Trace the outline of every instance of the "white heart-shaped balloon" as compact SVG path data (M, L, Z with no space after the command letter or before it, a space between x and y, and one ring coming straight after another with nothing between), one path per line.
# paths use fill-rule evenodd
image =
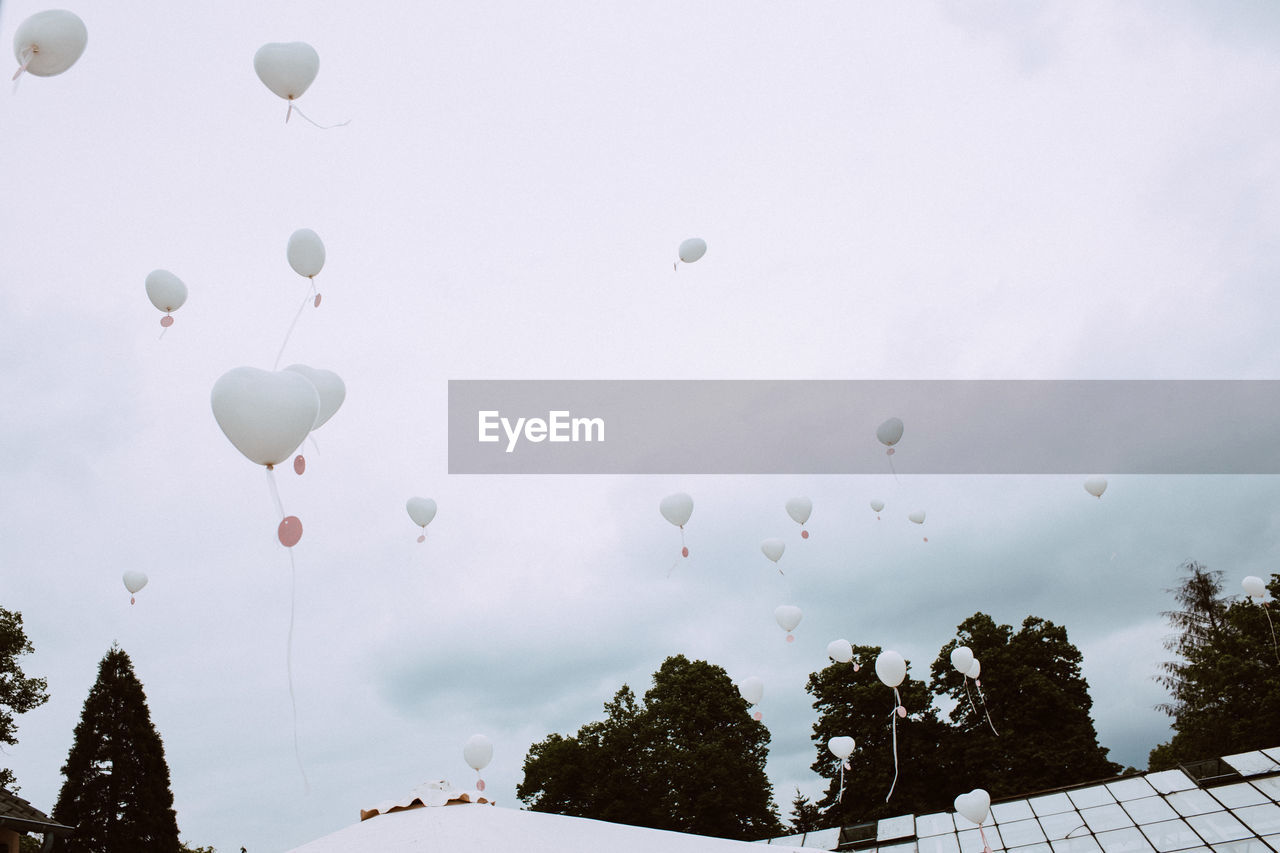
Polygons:
M66 10L56 9L39 12L27 18L19 25L14 37L14 55L28 73L36 76L47 77L58 75L69 69L81 56L87 43L87 30L82 20L75 14Z
M775 618L780 627L785 631L791 632L800 622L802 618L802 612L800 608L793 605L781 605L775 609Z
M241 453L257 464L273 466L287 460L306 438L316 420L320 405L319 396L313 384L303 376L293 371L267 371L250 367L238 367L227 372L213 385L211 403L216 421L229 440Z
M853 654L851 643L844 639L838 639L830 642L827 647L827 653L828 657L839 663L847 663L852 660Z
M683 241L680 245L678 251L678 255L680 260L686 263L692 263L697 261L706 253L707 246L704 240L700 238L690 238Z
M187 287L177 276L168 270L158 269L148 274L145 280L145 288L149 299L158 310L168 313L176 310L184 304L188 295Z
M1260 601L1265 595L1266 590L1264 582L1260 577L1254 576L1246 576L1242 582L1242 587L1246 594L1252 598Z
M436 515L437 509L436 503L433 499L418 497L411 497L406 504L406 510L415 524L424 527L430 523Z
M771 538L761 542L761 548L762 552L767 558L776 563L779 561L785 550L785 544L782 539Z
M1106 490L1108 484L1106 479L1102 477L1094 477L1087 479L1084 483L1084 487L1087 492L1095 497L1100 498Z
M976 680L980 677L981 669L980 661L975 657L972 661L966 673L968 677L972 678Z
M464 746L463 753L465 762L479 773L491 760L493 752L493 746L489 738L481 734L477 734L470 737Z
M925 512L922 510L917 510L908 514L908 519L912 522L918 524L923 524L925 520Z
M683 527L688 521L693 510L693 500L687 493L677 493L668 496L661 500L659 509L664 518L677 527Z
M740 694L745 701L750 705L758 705L762 700L764 686L763 681L759 676L751 676L744 679L739 685Z
M123 573L122 580L127 590L132 594L139 592L148 583L148 578L145 573L137 571L127 571Z
M890 650L884 650L878 656L875 663L876 674L887 687L896 688L904 680L906 672L906 663L904 659L898 652Z
M882 423L876 430L876 436L879 441L886 446L891 447L897 443L902 437L904 429L904 424L899 418L893 417Z
M870 506L873 510L875 512L879 513L884 509L885 505L883 501L878 499L874 499L870 501Z
M799 524L804 525L810 517L812 510L812 501L807 497L796 497L787 501L786 506L786 510L789 516Z
M972 651L968 646L959 646L950 653L950 660L953 667L962 674L966 674L970 668L974 659Z
M957 796L954 802L955 810L972 823L976 825L983 825L989 814L991 801L988 792L982 789L975 789L968 793Z
M304 93L318 75L319 55L312 46L303 42L285 43L268 43L259 48L254 57L254 68L261 81L274 93L287 100L294 100Z
M341 406L345 399L346 389L343 380L334 372L298 364L287 366L285 370L297 373L308 379L316 389L319 399L319 410L312 430L317 429L330 419Z
M828 744L829 751L836 757L842 759L848 758L854 750L855 746L855 742L853 738L848 736L837 736L829 739Z
M326 257L324 244L316 232L310 229L303 228L294 232L287 243L286 254L289 264L299 275L310 278L321 273Z

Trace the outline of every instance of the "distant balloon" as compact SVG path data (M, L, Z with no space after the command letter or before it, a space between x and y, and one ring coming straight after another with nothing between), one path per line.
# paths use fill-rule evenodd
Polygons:
M1091 477L1084 482L1084 488L1088 493L1097 498L1100 498L1107 488L1108 483L1106 479L1102 477Z
M431 498L411 497L406 503L406 509L412 521L423 529L423 533L418 538L418 542L423 542L425 538L425 528L435 517L437 510L436 502Z
M489 738L481 734L476 734L469 738L463 748L464 759L469 766L478 772L484 769L491 761L493 752L493 745Z
M764 686L763 681L759 676L751 676L744 679L739 685L740 694L745 701L750 705L758 705L762 700Z
M123 573L122 579L125 587L131 594L131 599L130 603L133 604L137 601L133 596L143 588L148 583L148 578L145 573L130 570Z
M684 526L688 521L693 510L693 500L687 493L675 493L662 499L659 506L660 512L668 522L680 528L682 545L681 556L687 558L690 550L685 546L683 530Z
M294 108L293 102L307 90L318 74L319 56L312 46L303 42L269 43L259 48L254 57L254 69L260 79L273 93L289 102L289 109L286 114L286 123Z
M803 527L811 515L812 509L812 501L807 497L796 497L787 501L786 506L786 511L791 518ZM802 530L801 534L802 538L808 538L810 533L806 530Z
M950 652L950 660L953 667L963 675L967 673L972 664L974 657L971 649L966 646L959 646Z
M800 608L793 605L781 605L775 609L775 618L778 624L784 631L788 632L787 637L787 642L794 642L794 637L791 633L798 625L802 619L803 614Z
M785 544L782 539L774 538L764 540L761 544L761 550L768 559L776 563L780 560L785 550Z
M979 660L975 656L972 661L967 671L966 672L967 676L976 680L980 677L981 671L981 665Z
M885 504L882 500L876 499L870 500L870 507L877 515L877 520L879 520L879 513L885 508Z
M827 656L838 663L847 663L852 661L853 655L852 647L849 641L844 639L838 639L830 642L827 647Z
M1262 578L1255 576L1248 576L1242 580L1242 586L1246 594L1256 601L1260 601L1266 595L1266 588Z
M915 524L923 524L925 520L926 515L923 510L917 510L908 514L908 519Z
M304 277L313 278L321 272L326 258L325 247L319 236L313 230L304 228L294 232L289 239L287 246L287 260L296 273Z
M881 651L876 660L875 667L877 675L884 684L891 688L896 688L902 683L906 673L906 662L900 654L891 650Z
M34 76L43 77L55 76L68 70L82 55L87 43L87 30L82 20L75 14L66 10L56 9L39 12L25 19L17 28L14 38L14 51L19 67L13 78L17 79L24 71Z
M828 748L832 755L842 760L846 759L851 755L855 748L855 742L852 737L844 736L831 737L828 741Z
M975 789L968 793L957 796L954 801L955 810L973 824L981 826L989 816L991 800L988 792L982 789Z
M883 422L876 430L876 436L879 441L888 448L891 455L892 449L901 439L904 431L904 424L899 418L893 417Z
M148 274L145 280L145 288L149 299L156 308L166 314L161 320L161 325L167 328L174 322L170 314L184 304L188 295L187 287L176 275L167 270L157 269Z
M693 263L702 258L707 249L706 242L700 238L690 238L683 241L680 245L678 251L679 262ZM678 269L678 263L675 268Z

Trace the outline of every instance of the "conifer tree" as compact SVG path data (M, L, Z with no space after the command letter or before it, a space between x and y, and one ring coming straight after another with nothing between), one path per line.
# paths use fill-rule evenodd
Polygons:
M181 846L162 740L152 724L142 684L138 681L128 655L115 644L100 663L98 678L87 697L68 758L61 771L66 778L51 816L59 822L77 827L75 834L62 843L68 853L179 853Z

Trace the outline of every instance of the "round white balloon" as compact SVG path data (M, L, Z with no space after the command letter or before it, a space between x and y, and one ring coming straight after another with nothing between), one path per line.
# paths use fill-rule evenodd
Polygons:
M489 738L481 734L477 734L469 738L463 749L464 759L468 765L478 772L482 770L492 760L493 746Z
M127 571L123 573L122 580L127 590L132 594L139 592L148 583L148 578L145 573L137 571Z
M1266 590L1264 582L1260 577L1254 576L1248 576L1242 580L1242 587L1247 595L1255 599L1261 599L1265 596Z
M812 501L807 497L796 497L787 501L786 506L786 510L789 516L799 524L804 525L810 517L812 510Z
M782 539L774 538L764 540L761 544L761 550L767 558L776 563L779 561L785 550L785 544Z
M836 757L843 760L849 757L855 749L855 743L853 737L843 736L829 738L828 745L829 751Z
M1087 479L1084 483L1084 487L1087 492L1093 496L1100 498L1107 488L1108 483L1106 479L1102 477L1094 477Z
M14 53L20 65L25 64L27 73L42 77L55 76L68 70L81 56L87 43L87 30L82 20L75 14L66 10L56 9L39 12L25 19L16 30L14 38Z
M972 651L968 646L959 646L950 653L950 660L953 667L962 674L966 674L971 666L974 659Z
M177 276L168 270L158 269L148 274L145 280L145 287L149 300L158 310L168 313L176 310L184 304L188 295L187 287Z
M904 424L899 418L893 417L882 423L876 430L876 437L880 442L888 447L892 447L901 439L904 429Z
M802 619L802 612L800 608L793 605L781 605L775 609L775 618L780 627L787 632L793 631Z
M679 258L682 262L689 263L697 262L705 253L707 249L706 242L700 238L690 238L683 241L680 245L678 251Z
M664 518L677 527L683 527L688 521L693 510L693 500L687 493L676 493L663 498L660 503L659 509Z
M217 380L211 392L211 404L216 421L233 446L253 462L263 465L276 465L289 458L304 440L314 425L320 406L319 395L310 381L298 373L287 371L267 371L249 367L239 367L229 371Z
M830 642L826 650L828 657L839 663L847 663L851 661L853 656L853 652L851 644L848 640L842 639L838 639Z
M882 511L885 507L885 503L881 500L877 499L870 500L870 506L873 511L878 513Z
M435 517L437 510L436 502L431 498L411 497L406 504L406 509L413 522L424 529Z
M966 673L970 678L977 679L980 677L981 669L980 661L975 657Z
M325 262L325 247L319 236L313 230L304 228L296 231L290 236L287 246L287 258L290 265L299 275L310 278L320 273Z
M887 650L881 652L878 656L875 663L875 670L877 675L886 686L894 688L900 685L905 677L906 671L906 661L897 651Z
M294 100L304 93L318 75L319 57L313 46L303 42L286 43L268 43L259 48L254 57L254 69L261 81L274 93L287 100Z
M984 823L989 814L991 801L988 792L982 789L975 789L968 793L957 796L954 802L955 810L973 824L980 825Z
M345 399L346 389L343 380L334 372L298 364L286 366L285 370L297 373L308 379L316 389L320 405L316 420L312 428L317 429L329 420L341 406Z
M764 686L761 678L757 676L751 676L744 679L739 685L740 694L745 701L750 705L758 705L762 700Z

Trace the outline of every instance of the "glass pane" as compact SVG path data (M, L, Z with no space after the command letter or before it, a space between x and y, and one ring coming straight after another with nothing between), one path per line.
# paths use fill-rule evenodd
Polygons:
M1081 815L1092 831L1096 833L1134 825L1133 821L1119 805L1113 804L1104 806L1082 810Z
M1252 780L1252 784L1262 792L1268 796L1273 801L1280 802L1280 777L1261 779Z
M1209 844L1240 839L1252 834L1246 827L1229 812L1221 811L1187 818L1187 821L1201 836Z
M1248 782L1242 782L1212 789L1212 794L1225 806L1229 808L1237 808L1267 802L1267 798L1256 788Z
M1195 783L1182 771L1176 769L1147 774L1145 778L1157 791L1165 794L1195 788Z
M1027 800L1017 800L1006 803L994 804L991 808L992 814L997 823L1002 823L1033 818L1034 814Z
M1277 851L1280 851L1280 835L1273 835L1265 838L1264 840L1273 848Z
M1051 841L1066 838L1069 834L1087 831L1087 826L1079 813L1072 811L1066 813L1050 815L1039 818L1040 823L1047 837Z
M1271 853L1271 851L1262 840L1249 838L1237 841L1216 844L1212 846L1215 853Z
M1280 765L1259 751L1255 751L1229 756L1225 756L1221 759L1243 775L1248 776L1273 772L1280 769Z
M1019 847L1009 852L1011 853L1053 853L1052 849L1048 843L1040 843Z
M1219 810L1220 806L1207 792L1200 790L1191 790L1169 795L1167 801L1179 814L1185 816L1204 813Z
M1033 819L1000 824L999 828L1003 839L1006 846L1012 848L1045 841L1046 838L1037 821Z
M877 827L877 840L892 840L916 835L914 816L908 815L901 816L879 820Z
M1098 834L1097 839L1105 853L1150 853L1153 849L1144 836L1135 828L1131 827Z
M1074 810L1074 806L1065 794L1059 793L1032 798L1028 801L1037 816L1041 816Z
M930 836L954 831L954 825L950 813L936 813L917 817L915 822L917 835L921 837Z
M1150 797L1156 793L1150 784L1143 777L1134 777L1107 784L1107 789L1120 801Z
M1182 819L1146 825L1139 827L1159 853L1168 853L1168 851L1180 850L1201 845L1201 840Z
M1082 809L1114 803L1115 799L1104 784L1091 787L1068 791L1068 795L1077 809Z
M1239 809L1234 812L1235 816L1241 820L1259 836L1263 836L1280 832L1280 806L1269 803Z
M1090 834L1078 837L1052 841L1051 844L1055 853L1100 853L1101 848L1096 840Z
M838 846L840 829L837 827L810 832L805 837L805 841L802 846L806 848L815 848L828 851L833 850Z
M916 853L916 846L914 842L910 842L881 846L878 848L881 853Z
M945 834L930 837L917 839L917 846L919 853L960 853L956 836L952 834Z
M981 833L977 829L958 832L959 843L962 853L983 853L984 845ZM998 831L993 827L988 827L983 830L987 842L993 850L1005 848Z
M1123 803L1123 807L1136 823L1143 824L1175 819L1177 815L1173 808L1168 805L1162 797L1157 796L1134 800L1130 800Z

